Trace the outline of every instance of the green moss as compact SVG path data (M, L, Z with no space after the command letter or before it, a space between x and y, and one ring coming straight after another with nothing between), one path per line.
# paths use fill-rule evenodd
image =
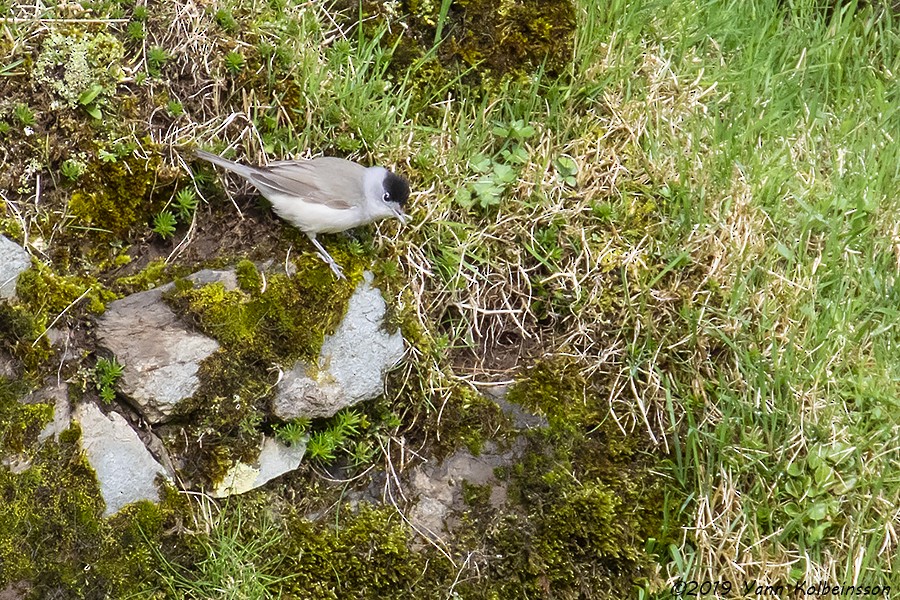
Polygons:
M236 276L239 286L244 292L251 293L259 293L262 289L263 281L259 272L253 262L245 259L240 261L236 266Z
M286 556L297 557L285 565L284 575L291 577L284 592L302 598L409 598L429 597L434 591L417 585L428 565L424 557L410 550L410 532L394 508L375 508L362 502L355 513L345 507L336 526L330 523L316 525L303 518L295 518L289 521L287 535L282 550Z
M328 267L315 256L300 257L294 262L298 272L291 276L279 273L262 276L250 261L242 261L236 270L241 289L228 290L219 282L195 288L186 280L177 280L174 290L165 296L176 312L193 321L197 328L219 341L223 348L201 364L198 375L201 381L200 391L179 406L179 416L189 423L186 428L188 435L174 440L179 452L192 457L184 474L200 481L214 482L226 473L234 461L251 462L259 449L260 429L277 375L274 365L288 370L301 357L314 366L326 334L333 333L345 313L349 299L362 277L363 261L338 251L348 280L335 280Z
M552 77L564 75L570 62L576 24L574 4L569 0L521 0L499 3L488 0L457 0L441 19L441 0L406 0L401 11L404 27L384 35L381 46L393 48L391 70L402 77L413 63L418 63L414 78L420 88L435 89L453 83L458 74L474 67L464 79L466 84L491 88L504 79L523 77L541 68ZM371 28L378 27L379 20L369 18L380 13L388 23L398 18L383 2L365 1L362 5L362 14ZM360 15L358 2L337 2L337 8L346 8L346 18L355 20ZM428 57L433 48L439 27L441 42L434 56Z
M94 279L90 277L64 276L55 274L50 268L42 263L35 262L32 268L20 274L17 283L17 295L21 302L37 313L47 315L54 318L84 294L81 303L88 311L97 314L104 312L107 303L116 299L116 295L105 288Z
M467 64L501 74L528 69L532 70L543 64L548 72L558 74L564 70L570 59L575 23L575 8L569 0L523 0L505 3L498 9L497 4L488 0L460 0L459 5L462 9L462 27L458 29L459 34L451 34L450 46L455 56Z
M317 356L325 335L333 332L346 311L348 301L362 277L362 262L345 254L344 260L346 280L334 280L330 270L316 256L305 256L296 261L298 272L292 276L277 273L266 276L266 286L251 262L244 261L239 265L238 280L243 289L228 290L219 282L197 288L180 285L167 298L179 313L191 318L199 329L219 341L229 353L239 355L251 364L267 364L274 362L289 366L300 357L313 358Z
M46 442L34 451L31 467L18 475L0 468L0 495L4 508L0 523L0 587L13 581L29 581L33 597L101 598L106 597L125 597L155 585L156 554L153 549L159 544L165 530L173 525L178 501L169 491L159 506L144 502L132 505L108 520L102 518L103 504L94 474L78 445L79 431L74 427L61 435L58 443Z
M36 314L21 304L12 305L6 302L0 302L0 348L4 349L21 361L31 373L38 369L52 357L53 353L49 340L43 335L48 323L46 314Z
M637 432L625 437L610 418L604 396L595 392L570 362L541 363L511 390L507 399L548 415L549 427L526 434L526 450L520 462L500 473L507 482L510 505L501 511L491 509L483 500L484 492L475 487L466 494L471 507L468 523L475 532L467 534L485 544L487 578L498 597L533 597L580 598L585 590L606 590L610 596L623 597L632 595L635 582L650 576L654 557L644 551L651 540L667 540L672 524L665 525L665 491L658 475L661 458L643 451L652 444ZM491 597L473 590L477 597Z
M53 417L53 409L51 405L41 403L33 404L23 404L18 400L29 391L28 386L21 381L10 381L0 376L0 456L9 456L23 453L35 443L38 434Z
M165 259L161 258L151 262L138 273L128 276L121 277L116 280L113 287L118 291L129 294L154 288L172 279L172 270L167 264Z
M137 225L149 223L151 216L159 211L163 204L157 197L158 176L159 158L154 155L149 161L132 155L107 162L97 160L89 164L87 172L79 182L79 189L73 192L69 202L69 210L76 219L74 225L87 229L93 239L109 240L125 238Z

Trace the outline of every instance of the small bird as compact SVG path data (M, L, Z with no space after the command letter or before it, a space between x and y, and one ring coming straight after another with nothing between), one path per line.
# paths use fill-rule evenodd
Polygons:
M410 194L410 188L406 180L382 167L366 167L344 159L332 157L274 162L265 167L257 167L242 165L197 148L196 156L246 179L271 203L276 214L306 234L317 250L319 255L330 267L339 280L345 278L341 269L316 238L317 233L336 233L383 219L395 217L405 224L406 217L402 209Z

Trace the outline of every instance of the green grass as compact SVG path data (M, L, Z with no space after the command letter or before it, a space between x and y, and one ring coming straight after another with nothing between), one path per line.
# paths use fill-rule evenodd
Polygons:
M394 57L406 51L395 15L368 27L342 28L342 17L319 6L260 3L238 9L220 2L193 22L150 11L139 31L153 42L144 57L151 76L180 72L191 56L220 58L198 63L191 83L144 104L169 108L179 127L162 127L140 112L95 147L144 148L143 128L151 127L167 165L182 168L174 155L194 144L224 148L245 162L324 153L387 166L408 175L413 185L410 226L380 225L371 247L407 331L419 332L386 398L403 422L395 433L426 444L447 444L451 424L478 422L464 394L472 380L513 378L538 357L571 359L585 382L584 396L605 398L620 429L648 435L668 482L662 529L677 542L660 549L644 539L658 570L640 587L651 596L676 579L888 583L900 567L894 533L900 502L900 364L899 359L900 191L900 22L877 1L826 10L812 0L578 1L572 61L567 75L556 81L537 71L470 89L465 73L436 71L433 51L405 72L392 71ZM165 573L167 589L177 596L208 597L238 573L247 597L269 597L279 589L270 553L278 545L233 534L246 524L221 521L203 539L197 569L173 568ZM49 257L71 226L65 198L45 183L41 203L35 202L34 161L65 154L0 134L22 162L8 165L22 186L1 193L0 231L29 231L50 245ZM0 104L0 123L39 128L55 110L19 96ZM227 202L198 202L182 181L173 206L181 224L231 209ZM452 25L451 2L435 3L437 22L424 38L440 44ZM344 451L361 464L390 456L355 439ZM331 456L340 445L320 430L309 440L312 455ZM175 216L167 228L147 215L147 230L174 232ZM211 195L205 170L196 179L198 193ZM88 276L102 276L108 267L85 264ZM141 97L151 86L131 86L128 93ZM21 64L13 51L0 65ZM462 545L449 551L462 565ZM519 352L516 369L503 359Z

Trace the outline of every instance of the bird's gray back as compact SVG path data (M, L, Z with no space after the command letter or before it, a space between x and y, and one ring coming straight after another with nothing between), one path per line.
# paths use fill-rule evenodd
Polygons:
M271 163L266 167L255 169L248 179L262 191L286 196L299 197L309 202L320 204L339 210L362 205L364 200L363 178L366 168L354 162L334 157L322 157L311 160L297 161L280 161Z

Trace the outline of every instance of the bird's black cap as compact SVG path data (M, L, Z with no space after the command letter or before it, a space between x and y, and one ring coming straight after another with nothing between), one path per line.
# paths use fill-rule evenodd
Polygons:
M384 190L389 196L388 201L397 203L401 206L405 206L410 194L410 188L408 182L402 177L388 171L383 181Z

